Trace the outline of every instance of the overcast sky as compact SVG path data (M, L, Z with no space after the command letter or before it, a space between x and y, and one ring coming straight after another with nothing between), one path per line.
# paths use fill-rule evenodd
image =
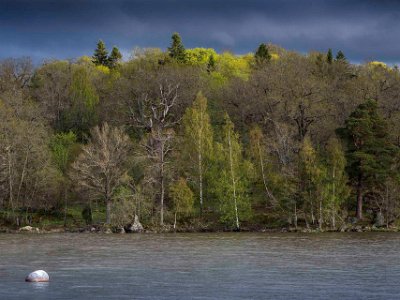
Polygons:
M391 64L400 62L400 1L377 0L373 1L365 0L241 0L133 0L129 1L115 0L77 0L73 1L61 0L0 0L0 58L11 57L30 56L37 62L47 58L72 58L84 55L91 55L98 39L103 39L109 48L116 44L125 54L135 47L159 47L165 49L169 44L171 34L176 31L180 33L186 47L213 47L219 51L228 50L239 54L253 51L262 42L270 42L292 50L296 50L305 53L311 50L325 51L331 47L335 52L341 49L352 62L363 62L369 60L380 60Z

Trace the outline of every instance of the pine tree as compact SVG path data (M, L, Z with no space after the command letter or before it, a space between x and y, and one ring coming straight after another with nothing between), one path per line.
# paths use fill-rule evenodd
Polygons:
M389 140L388 127L386 122L378 112L378 106L375 100L369 100L358 106L355 111L351 113L345 123L345 127L337 130L346 142L347 146L346 159L347 157L347 171L351 182L356 189L357 199L356 218L362 219L363 200L364 196L382 188L390 173L390 166L393 162L394 157L397 150Z
M116 67L121 59L122 59L122 55L119 50L115 45L112 49L112 51L108 58L107 65L111 69Z
M337 53L336 57L336 61L342 62L346 62L346 58L344 54L340 49Z
M216 63L215 58L213 54L211 54L208 61L207 68L207 72L210 73L215 70L215 67Z
M268 49L267 45L264 43L263 43L259 45L254 56L257 64L262 64L267 62L271 60L271 56Z
M92 62L97 65L102 65L106 66L108 63L108 52L103 41L101 40L99 40L98 44L97 42L97 47L92 58L93 58Z
M169 56L176 61L180 63L185 63L186 61L186 51L179 34L175 32L173 34L171 38L172 40L171 45L168 49Z
M333 49L329 48L326 56L326 59L329 64L332 64L333 60L333 55L332 50Z
M202 213L204 202L203 196L204 194L204 177L209 163L210 157L213 151L213 134L210 121L210 118L207 111L207 100L200 91L197 95L192 107L187 109L183 118L184 144L183 154L189 157L190 172L194 174L196 184L198 188L199 197L200 213Z

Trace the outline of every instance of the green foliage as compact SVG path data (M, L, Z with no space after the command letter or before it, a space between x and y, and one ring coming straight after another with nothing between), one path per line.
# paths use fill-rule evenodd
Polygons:
M173 204L174 211L178 214L183 216L187 216L193 213L194 205L194 196L192 191L184 178L180 178L171 185L169 193L172 200Z
M325 192L323 182L326 170L320 163L317 154L312 145L309 137L307 136L304 140L299 153L299 177L301 190L302 206L305 213L310 215L312 224L315 224L315 217L317 210L321 208L321 203L318 208L318 202L321 202L325 197Z
M271 59L271 55L269 52L267 45L265 43L261 43L263 44L260 44L256 51L254 56L257 64L263 64L270 61Z
M205 174L209 165L211 156L213 152L213 132L211 126L210 118L207 111L207 99L199 92L191 107L187 108L183 118L183 134L184 132L182 152L184 157L188 163L187 169L196 183L196 189L199 195L200 212L203 208L203 194Z
M342 62L346 62L346 58L344 54L340 49L337 53L336 57L336 61Z
M75 156L77 151L77 140L76 136L72 131L67 133L58 133L51 139L50 143L50 147L55 164L62 174L66 174L68 168Z
M378 106L376 101L372 100L368 100L360 105L350 115L345 123L345 127L338 130L339 133L345 141L347 145L347 150L346 154L347 162L347 170L351 183L357 188L358 204L358 217L361 218L362 198L366 193L374 193L375 190L381 190L390 174L390 167L393 162L398 149L390 142L387 123L378 112Z
M211 54L208 61L207 66L207 72L209 73L215 70L216 63L215 58L213 54Z
M224 120L224 125L222 131L222 142L216 144L215 149L214 168L213 172L215 177L214 178L213 188L219 202L220 220L229 226L233 226L237 229L240 229L240 224L243 220L247 220L251 215L251 204L248 195L250 180L253 169L253 165L248 161L243 158L242 147L239 140L239 135L234 130L234 125L226 113Z
M327 195L327 204L331 220L331 224L334 229L336 217L339 213L340 209L342 205L346 201L350 194L350 190L347 184L348 180L347 175L345 171L346 163L345 153L343 149L340 141L335 137L329 139L326 149L326 173Z
M114 46L112 49L110 56L107 59L107 66L112 69L116 67L122 58L122 55L117 47Z
M333 55L332 50L333 49L329 48L326 56L326 61L327 59L328 64L332 64L333 60Z
M168 49L169 56L174 60L179 63L185 63L186 61L186 51L179 34L175 32L172 36L171 46Z
M204 66L208 64L211 57L213 56L214 57L218 55L214 49L206 48L194 48L192 49L187 49L185 52L185 63L190 65L199 66Z
M113 200L111 211L111 224L112 224L118 227L122 227L126 225L131 222L133 222L136 210L135 200L132 194L132 190L123 185L117 187L112 196Z
M76 66L72 75L72 82L69 91L72 104L70 108L64 113L64 124L61 131L71 131L75 133L79 141L84 141L87 137L91 128L97 123L96 107L99 102L99 97L92 83L87 70L84 66Z
M345 123L345 127L339 131L347 144L347 148L348 172L352 181L357 181L362 180L371 187L378 185L383 183L389 174L390 166L393 161L396 149L388 138L388 131L387 124L378 112L377 102L373 100L369 100L364 103L360 104L355 111L353 111Z
M103 41L101 40L99 40L97 44L97 46L94 52L94 54L92 58L92 62L97 65L102 65L106 66L108 63L108 52Z

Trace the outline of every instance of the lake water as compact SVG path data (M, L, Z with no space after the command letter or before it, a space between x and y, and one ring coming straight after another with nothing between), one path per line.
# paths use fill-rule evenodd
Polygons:
M164 235L148 234L141 235L67 234L0 234L0 299L232 299L400 299L400 234L388 233L294 234L216 233L212 234L168 234ZM49 273L51 282L47 283L27 283L23 281L27 274L36 269L44 269Z

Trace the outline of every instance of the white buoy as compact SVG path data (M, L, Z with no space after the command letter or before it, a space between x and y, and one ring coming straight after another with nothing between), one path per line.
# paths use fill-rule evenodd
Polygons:
M36 270L28 275L25 279L26 282L48 282L49 280L49 276L46 271L40 270Z

